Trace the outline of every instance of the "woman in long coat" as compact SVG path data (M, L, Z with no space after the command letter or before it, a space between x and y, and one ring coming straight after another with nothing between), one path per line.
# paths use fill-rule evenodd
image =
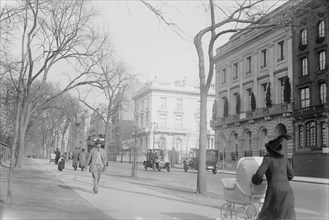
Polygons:
M84 148L83 148L79 155L79 163L82 171L86 170L87 166L87 153Z
M290 135L281 135L274 140L267 143L265 146L268 152L264 157L262 164L252 178L252 182L257 185L262 183L264 174L265 174L268 185L263 206L258 216L258 220L295 220L294 195L293 191L290 185L289 181L293 179L294 175L292 168L288 160L284 156L281 152L283 139L290 140Z

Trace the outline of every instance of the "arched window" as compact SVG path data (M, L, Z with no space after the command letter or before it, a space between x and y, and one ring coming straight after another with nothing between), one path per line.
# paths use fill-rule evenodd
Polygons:
M238 135L237 133L233 133L231 137L231 158L232 160L236 160L238 157Z
M251 150L252 146L251 131L247 131L245 134L244 145L244 155L247 156L252 156Z
M266 152L265 144L268 142L267 132L268 133L266 128L264 128L259 132L258 141L258 146L259 152L259 156L263 156Z
M307 147L314 146L318 145L317 144L317 125L316 121L311 121L306 124L306 143Z
M183 152L182 145L182 140L179 138L177 138L176 141L176 150L180 152Z
M300 41L301 45L307 45L307 30L305 29L304 28L301 32L301 43Z
M322 19L320 22L319 20L318 27L318 37L320 38L324 38L325 36L325 23Z

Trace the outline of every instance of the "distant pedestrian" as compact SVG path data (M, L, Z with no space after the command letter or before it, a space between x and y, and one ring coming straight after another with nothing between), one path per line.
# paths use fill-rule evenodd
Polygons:
M72 157L72 165L74 168L74 170L77 170L79 158L80 151L78 147L77 146L73 152Z
M82 171L86 170L87 164L87 153L84 148L83 148L79 155L79 165Z
M60 158L61 153L60 152L58 148L57 148L55 152L56 156L55 157L55 164L57 165Z
M101 142L98 140L94 146L90 151L89 157L87 161L90 166L89 170L92 174L93 180L93 189L94 193L98 194L98 187L100 179L101 174L105 169L107 162L106 154L104 149L101 148Z
M65 169L65 158L63 154L58 161L58 170L61 171L64 169Z
M265 174L268 186L266 191L264 203L260 213L257 219L260 220L295 220L294 194L289 182L289 181L293 179L294 175L292 168L289 162L281 152L283 139L289 140L291 137L288 135L281 135L275 139L268 142L265 146L268 152L264 157L261 165L254 176L252 178L252 182L257 185L261 184L263 180L263 177Z

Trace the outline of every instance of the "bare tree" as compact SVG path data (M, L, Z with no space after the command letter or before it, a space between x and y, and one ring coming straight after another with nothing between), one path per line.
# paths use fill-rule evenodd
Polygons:
M97 83L92 84L91 87L95 87L101 91L104 95L107 101L107 114L105 118L91 105L86 101L86 96L82 99L80 94L80 101L99 115L101 119L105 122L105 149L108 155L117 153L119 152L111 152L108 148L110 145L110 138L111 120L113 120L114 115L117 111L124 101L124 95L128 80L130 77L124 63L120 62L117 62L111 50L110 46L104 48L101 53L102 59L97 65L97 69L94 74L97 79Z
M92 72L94 67L99 61L99 56L95 56L105 42L107 38L96 32L90 23L96 14L93 10L85 8L85 1L43 1L35 0L33 1L26 1L16 8L16 14L11 17L20 22L12 22L13 29L16 29L17 39L21 44L20 49L20 57L15 59L16 66L19 65L19 68L14 69L7 63L2 63L2 66L6 68L7 72L14 81L17 102L16 109L15 136L13 146L13 152L12 156L17 155L16 162L17 167L21 167L21 160L24 150L24 142L27 126L31 117L37 110L41 108L53 99L78 86L95 82L88 77ZM41 101L39 95L38 91L43 90L50 75L58 74L54 68L64 64L71 67L70 73L66 73L69 79L66 85L54 95L47 97ZM32 85L38 82L38 88L35 93L32 90Z
M32 0L18 2L19 6L14 8L14 13L10 20L6 19L0 21L0 28L9 23L11 33L15 33L15 38L6 38L14 44L19 44L19 55L15 54L1 54L6 56L5 62L0 63L5 70L5 74L9 74L14 83L16 98L16 105L14 137L11 156L11 165L9 176L7 199L11 197L11 193L10 182L13 168L16 166L20 168L25 146L24 144L27 127L32 115L39 109L55 98L78 86L93 83L89 78L90 73L92 73L94 66L99 62L99 57L95 56L107 39L107 37L97 32L94 26L91 22L96 14L92 9L85 7L86 1L69 0L57 1ZM40 101L38 91L42 90L50 75L59 74L56 70L60 65L70 67L67 73L69 79L66 85L57 93ZM32 93L32 85L38 82L39 89Z

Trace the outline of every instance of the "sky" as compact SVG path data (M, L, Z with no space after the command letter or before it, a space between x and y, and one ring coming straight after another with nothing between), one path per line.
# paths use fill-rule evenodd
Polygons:
M155 79L161 81L172 82L176 80L181 80L185 77L192 82L198 80L198 62L196 50L193 43L193 37L203 28L208 26L209 20L204 11L205 9L200 1L168 1L164 7L162 7L164 15L169 20L177 25L183 32L177 34L163 22L143 4L138 0L122 1L104 0L102 1L93 1L93 6L100 12L100 18L103 22L104 27L109 30L111 40L117 53L127 65L132 73L141 75L141 78L147 81ZM156 1L149 1L152 5L159 6ZM221 41L226 42L228 37Z

